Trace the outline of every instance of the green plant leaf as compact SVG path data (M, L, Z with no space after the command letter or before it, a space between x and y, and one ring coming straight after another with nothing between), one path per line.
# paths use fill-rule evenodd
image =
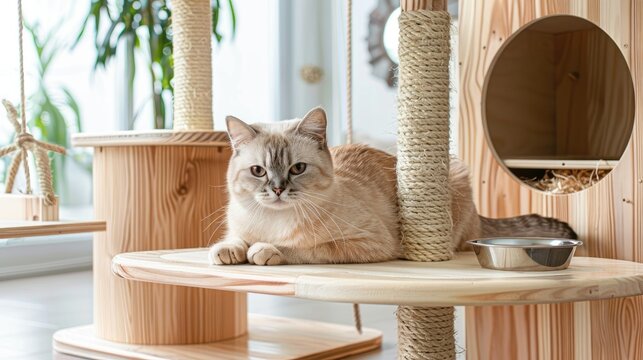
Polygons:
M161 95L165 90L173 93L173 52L171 30L171 10L167 5L169 0L118 0L116 11L110 11L110 0L92 0L89 10L79 30L74 42L74 47L86 33L86 29L93 19L94 25L94 42L97 50L93 69L103 68L113 59L116 54L118 44L122 43L130 33L133 37L132 48L148 56L148 64L151 77L151 86L155 125L158 128L167 128L169 120L165 115L166 104ZM213 25L212 34L219 44L223 39L220 29L220 17L222 13L221 0L214 0L211 5ZM232 34L231 38L235 38L237 21L233 0L227 0L229 14L231 18L232 28ZM105 27L105 13L109 22L109 27L104 34L100 34L100 29ZM144 42L139 36L139 31L148 35ZM128 79L131 88L134 80ZM128 48L127 53L133 53ZM131 74L136 74L135 69Z
M76 127L76 132L82 132L81 112L78 104L74 97L71 93L67 88L63 87L61 90L63 91L65 98L65 105L73 112L74 116L74 123Z
M229 9L231 18L232 25L232 39L233 37L233 40L236 35L236 25L237 27L236 20L236 15L235 8L233 2L233 0L228 0Z

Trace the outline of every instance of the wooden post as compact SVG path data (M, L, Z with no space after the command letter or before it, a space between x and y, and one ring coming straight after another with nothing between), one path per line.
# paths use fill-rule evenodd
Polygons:
M126 252L162 249L174 249L204 247L220 238L222 227L218 227L217 219L226 202L225 193L221 188L225 183L225 174L231 150L225 145L216 146L207 144L208 134L220 137L216 132L202 133L192 145L174 144L136 146L136 136L129 137L120 144L104 139L111 144L105 147L97 140L94 155L94 202L96 217L107 222L107 232L95 234L94 245L94 309L95 333L100 338L120 342L140 344L189 344L213 342L241 335L246 332L246 294L129 281L113 275L111 262L115 255ZM148 140L154 133L139 136ZM211 221L216 223L204 231Z

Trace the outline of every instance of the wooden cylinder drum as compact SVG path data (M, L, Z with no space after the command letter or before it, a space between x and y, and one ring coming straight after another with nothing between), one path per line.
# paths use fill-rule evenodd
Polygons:
M115 276L111 269L112 258L118 253L150 250L204 247L219 239L223 226L219 227L217 217L222 214L225 203L225 174L230 153L223 133L210 131L176 133L168 131L143 134L129 133L107 136L82 136L75 138L75 145L95 147L94 162L94 204L97 219L106 220L108 231L94 235L94 311L95 331L97 336L112 341L141 344L188 344L212 342L245 334L247 327L246 294L130 281ZM216 222L206 230L211 221Z

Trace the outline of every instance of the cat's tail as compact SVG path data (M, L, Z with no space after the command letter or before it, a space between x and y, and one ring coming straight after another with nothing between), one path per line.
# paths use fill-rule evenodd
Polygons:
M577 239L577 235L571 227L566 223L553 218L544 217L536 214L526 215L508 218L493 219L480 216L481 228L481 237L485 238L494 237L509 237L513 236L528 237L543 237L558 238Z

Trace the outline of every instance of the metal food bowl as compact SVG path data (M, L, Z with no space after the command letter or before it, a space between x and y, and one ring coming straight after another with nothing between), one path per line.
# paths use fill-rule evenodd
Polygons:
M490 238L467 241L471 245L481 266L487 269L521 271L546 271L566 269L569 265L577 246L581 246L583 241L567 239L537 238Z

